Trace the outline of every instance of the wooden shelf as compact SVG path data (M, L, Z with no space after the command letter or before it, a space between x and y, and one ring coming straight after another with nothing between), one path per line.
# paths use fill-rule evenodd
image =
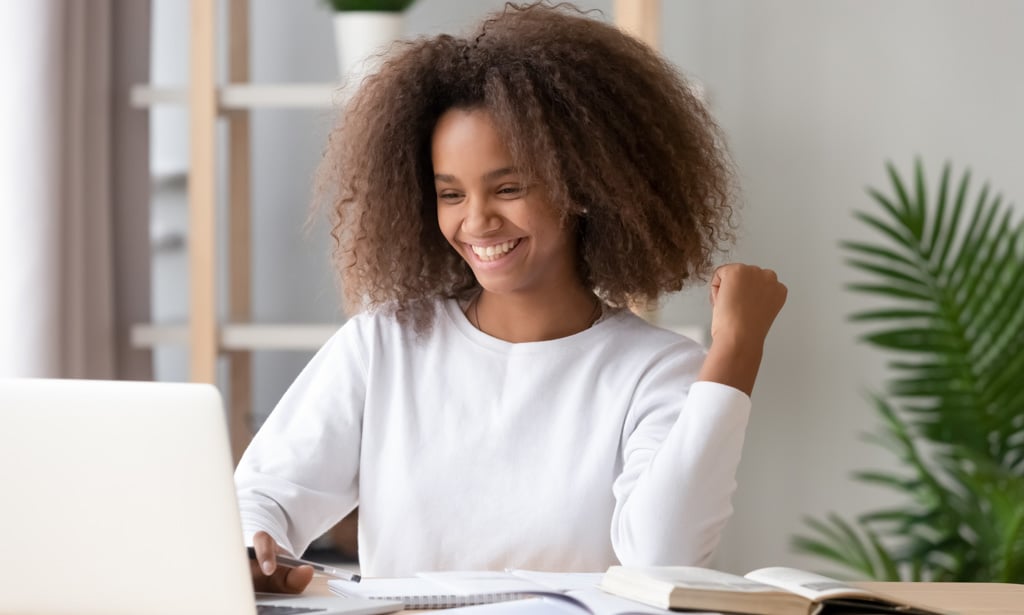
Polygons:
M234 84L217 87L217 104L221 110L253 109L314 108L330 109L336 107L344 100L345 92L339 85L331 83L289 83L285 84ZM188 87L136 85L131 88L130 98L132 106L138 108L146 108L165 105L186 106L188 102Z
M313 351L318 349L337 331L341 324L225 324L220 329L220 349L231 351L267 350L288 351ZM131 331L131 344L135 347L148 348L166 346L187 346L189 341L187 324L136 324ZM665 326L670 330L688 337L706 346L708 334L705 328L698 326Z
M219 346L222 350L231 351L269 350L286 351L313 351L318 349L340 328L340 324L229 324L219 327ZM170 324L166 325L146 324L137 324L131 328L131 344L136 347L188 346L189 342L188 324Z

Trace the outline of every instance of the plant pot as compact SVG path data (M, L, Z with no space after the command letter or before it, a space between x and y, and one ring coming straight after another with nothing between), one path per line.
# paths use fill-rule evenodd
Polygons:
M391 43L404 35L404 14L400 12L360 11L344 11L334 13L335 40L340 76L344 83L356 83L379 66L381 59L380 54L386 52Z

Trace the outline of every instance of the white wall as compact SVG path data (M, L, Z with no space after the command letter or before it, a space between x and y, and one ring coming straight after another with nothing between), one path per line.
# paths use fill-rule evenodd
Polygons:
M883 162L890 158L905 171L919 154L934 176L943 160L969 166L1012 199L1024 194L1018 145L1024 142L1024 77L1018 65L1024 56L1024 2L999 1L727 0L664 0L663 50L671 60L704 83L740 170L744 200L742 236L734 258L774 267L790 288L790 299L770 338L755 401L733 518L717 558L720 567L740 572L769 563L808 563L788 553L788 541L804 514L860 511L887 500L882 493L849 482L850 469L889 465L886 455L856 439L858 433L878 425L862 392L879 387L884 373L879 355L855 343L859 330L843 321L859 301L841 288L853 276L842 264L837 242L866 235L851 223L851 210L871 207L863 187L884 184ZM322 112L262 111L254 113L255 307L257 319L320 321L339 318L323 225L303 236L310 181L330 118ZM335 70L330 25L326 11L314 0L257 0L253 2L253 80L332 80ZM461 29L502 1L419 0L408 14L412 34ZM264 415L307 359L306 355L259 354L256 361L256 414ZM669 300L661 320L669 325L708 321L703 288ZM612 12L608 1L580 3Z
M704 81L740 169L745 199L743 234L736 257L776 268L790 289L789 301L769 340L735 500L736 513L718 556L721 566L738 571L776 562L806 563L787 552L789 536L800 527L802 515L827 512L855 513L889 500L885 493L852 484L847 477L852 469L889 465L887 454L857 440L857 434L879 425L862 393L879 389L884 375L882 355L854 342L861 329L843 321L861 303L841 286L855 277L842 263L838 241L871 235L852 223L851 210L874 207L864 193L865 185L886 188L883 164L889 158L906 173L919 154L934 180L943 161L974 168L976 181L988 179L1012 201L1024 195L1021 149L1024 138L1024 77L1019 64L1024 55L1024 3L1005 1L784 1L666 1L664 50L669 56Z

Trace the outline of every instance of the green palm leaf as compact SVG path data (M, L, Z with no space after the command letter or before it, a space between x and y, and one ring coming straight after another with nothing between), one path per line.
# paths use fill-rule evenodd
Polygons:
M862 256L877 258L884 262L892 262L897 263L911 267L915 267L916 263L901 254L884 247L873 244L851 241L841 242L841 246L849 251L858 253Z
M883 429L864 438L889 450L903 465L904 472L862 471L854 475L855 480L897 491L906 498L906 504L861 515L853 525L836 515L806 521L811 533L793 538L796 550L814 554L860 575L880 579L983 580L1024 581L1024 222L1015 222L1012 212L986 183L972 196L970 172L966 171L955 182L950 164L944 165L931 202L923 165L918 160L908 183L891 163L886 165L890 191L867 190L878 211L853 213L856 218L878 234L877 242L845 241L840 246L850 255L846 262L862 278L846 285L848 290L885 300L886 306L855 313L850 320L877 325L861 339L888 354L892 375L886 383L886 395L873 398Z
M889 320L897 320L908 319L916 321L923 319L929 320L937 318L938 315L933 311L925 309L908 309L893 308L889 309L881 309L856 313L850 316L850 321Z

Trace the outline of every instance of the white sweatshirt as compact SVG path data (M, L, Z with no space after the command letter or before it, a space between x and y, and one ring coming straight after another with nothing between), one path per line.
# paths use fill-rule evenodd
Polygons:
M511 344L474 329L454 300L440 303L432 332L422 337L383 314L361 314L348 321L311 361L282 398L245 453L235 475L247 545L256 531L265 530L285 549L296 555L358 504L360 565L367 576L404 576L425 570L517 568L570 571L603 571L610 565L707 564L728 516L750 405L746 394L718 383L694 382L705 353L694 341L650 325L626 310L615 312L579 334L551 341Z

